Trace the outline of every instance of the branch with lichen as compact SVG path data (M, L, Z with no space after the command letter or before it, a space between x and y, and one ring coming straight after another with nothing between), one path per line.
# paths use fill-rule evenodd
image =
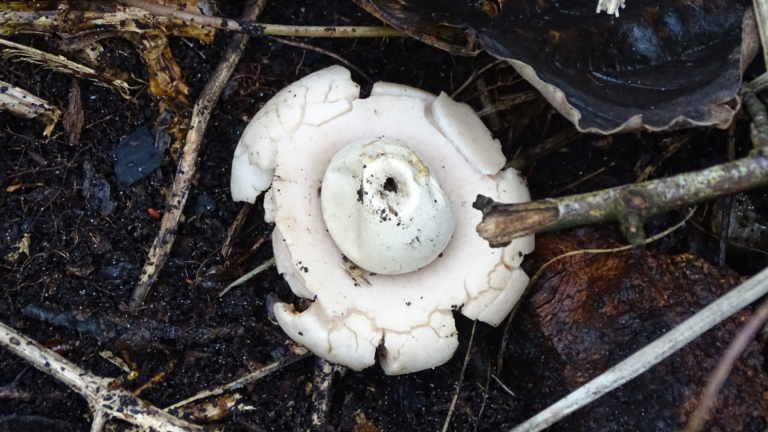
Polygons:
M677 176L583 194L516 204L499 203L479 194L473 207L483 212L483 220L477 227L477 232L494 247L504 246L514 239L532 234L600 222L619 221L625 234L632 245L636 247L645 243L642 225L647 218L678 208L695 204L768 184L768 111L754 93L750 84L744 84L739 92L746 110L753 119L751 132L754 149L748 158Z
M473 206L483 212L483 219L476 231L494 247L503 246L515 238L541 232L556 230L587 224L619 220L631 244L636 246L645 243L642 224L647 218L678 208L691 205L768 184L768 154L759 151L755 156L697 171L661 179L583 194L516 204L500 204L480 194Z
M92 432L100 431L109 418L118 418L151 430L173 432L187 432L202 431L203 427L174 417L138 398L129 392L119 387L119 380L111 379L93 375L1 322L0 323L0 346L23 358L35 367L61 381L78 393L85 397L93 413Z

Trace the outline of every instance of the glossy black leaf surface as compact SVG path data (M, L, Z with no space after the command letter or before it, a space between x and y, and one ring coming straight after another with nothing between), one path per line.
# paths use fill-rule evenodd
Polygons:
M742 0L628 0L619 17L595 12L597 0L369 0L383 18L410 32L427 30L441 24L466 28L490 54L510 60L559 110L582 130L608 132L642 127L653 130L675 126L706 125L727 126L734 112L724 104L735 95L741 83L742 27L750 2ZM525 73L526 65L536 73Z

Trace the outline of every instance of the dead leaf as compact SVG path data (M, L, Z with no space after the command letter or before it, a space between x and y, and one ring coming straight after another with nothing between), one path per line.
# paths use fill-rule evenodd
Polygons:
M30 233L26 233L19 242L14 247L18 248L16 251L9 254L4 258L11 263L15 263L19 258L22 253L25 253L29 258L30 254L29 250L30 240Z
M68 107L63 119L63 125L69 136L69 143L72 145L78 145L84 121L83 109L82 108L81 94L77 78L72 77L70 86Z
M537 88L560 113L584 132L614 133L638 129L656 130L696 126L727 127L738 108L728 104L741 87L742 71L756 54L757 33L750 2L743 0L704 0L692 2L686 0L634 2L617 18L595 13L595 1L520 0L516 1L414 0L353 0L366 9L403 31L437 47L453 51L452 39L432 36L448 26L465 31L491 55L508 60L523 78Z

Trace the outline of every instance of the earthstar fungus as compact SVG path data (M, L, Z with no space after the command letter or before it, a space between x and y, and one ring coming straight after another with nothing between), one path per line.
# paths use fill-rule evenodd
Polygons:
M501 171L505 161L500 146L470 107L453 101L444 93L438 96L404 85L376 82L369 98L359 99L359 88L345 68L334 66L312 74L284 88L262 107L244 131L234 156L231 187L233 199L253 203L261 192L268 190L264 198L265 220L276 223L272 238L277 267L297 296L315 300L307 310L298 313L291 304L277 303L273 309L283 331L321 357L357 370L373 365L377 353L386 374L403 374L441 365L451 357L458 344L452 311L460 308L465 316L498 326L522 294L529 278L519 267L524 255L534 250L533 236L517 239L503 249L491 249L474 231L482 216L470 206L479 192L505 202L522 202L530 199L527 187L515 169Z

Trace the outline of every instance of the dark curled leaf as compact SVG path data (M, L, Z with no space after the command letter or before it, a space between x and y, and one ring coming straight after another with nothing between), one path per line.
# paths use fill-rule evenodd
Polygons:
M536 86L553 105L582 131L610 133L641 128L652 130L699 125L727 127L736 111L725 104L736 95L741 83L741 71L756 52L756 36L752 12L746 13L751 2L743 0L629 0L620 17L595 13L597 0L477 0L369 0L384 19L407 31L427 31L438 25L456 26L467 29L490 54L509 60L522 76ZM742 31L746 46L742 51Z

